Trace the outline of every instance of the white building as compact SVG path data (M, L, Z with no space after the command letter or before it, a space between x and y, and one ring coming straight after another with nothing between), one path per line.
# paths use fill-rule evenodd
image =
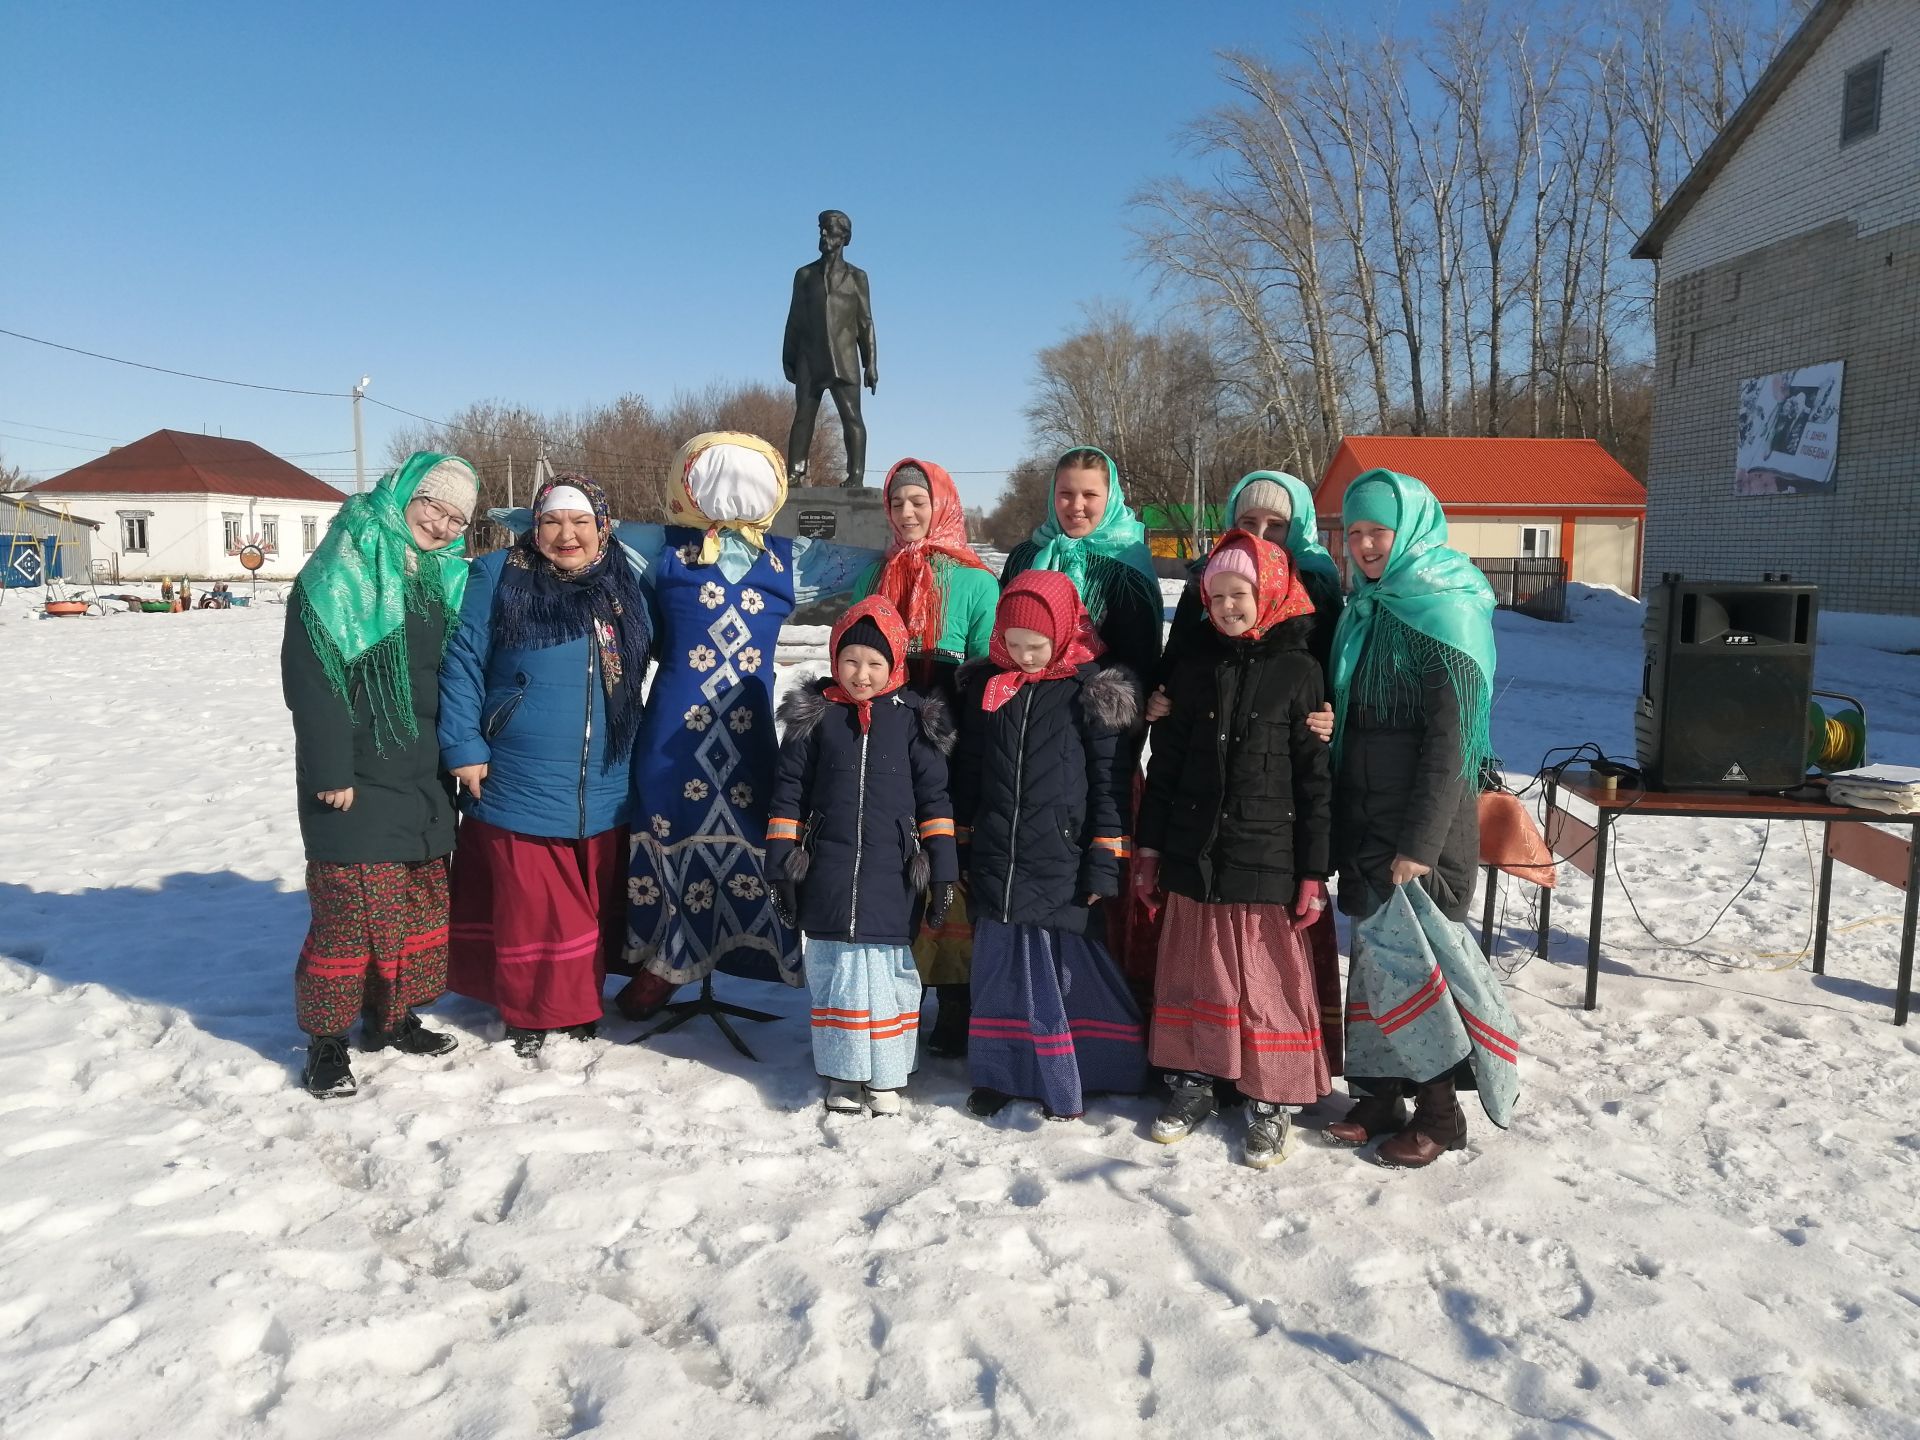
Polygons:
M1819 585L1824 609L1920 614L1919 406L1915 404L1916 344L1920 342L1920 0L1819 0L1642 237L1634 254L1659 262L1656 381L1649 471L1645 570L1714 580L1758 580L1774 572Z
M236 580L249 576L239 557L244 546L257 545L266 553L260 578L291 580L317 545L346 497L340 491L251 442L163 429L32 487L34 500L101 524L91 543L96 573L106 579L146 580L177 577Z

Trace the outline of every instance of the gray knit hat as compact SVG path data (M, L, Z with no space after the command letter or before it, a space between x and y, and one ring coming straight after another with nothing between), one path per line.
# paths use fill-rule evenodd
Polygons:
M1293 508L1292 499L1285 487L1272 480L1256 480L1247 484L1239 493L1232 521L1237 523L1241 515L1249 510L1256 509L1268 511L1288 521L1292 520Z
M433 500L456 512L463 522L471 518L478 499L478 477L470 463L456 457L448 457L433 465L421 478L417 484L412 498L416 500Z

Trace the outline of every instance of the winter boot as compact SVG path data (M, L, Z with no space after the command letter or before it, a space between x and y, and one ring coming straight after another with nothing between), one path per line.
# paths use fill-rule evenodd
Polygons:
M974 1115L984 1118L989 1118L997 1114L1010 1103L1013 1097L989 1087L977 1087L971 1091L967 1101L967 1108Z
M1376 1154L1381 1164L1401 1168L1423 1168L1448 1151L1464 1149L1466 1139L1466 1119L1458 1100L1451 1075L1422 1085L1417 1092L1414 1115L1406 1128L1382 1144Z
M598 1022L590 1021L582 1024L566 1027L561 1032L573 1040L584 1042L596 1039L598 1031Z
M833 1079L829 1079L824 1105L829 1112L843 1114L858 1114L864 1110L866 1103L864 1088L860 1083Z
M874 1117L897 1117L903 1113L903 1101L899 1089L876 1089L868 1085L864 1090L864 1099L867 1107Z
M642 1022L659 1014L671 1000L679 986L648 971L643 971L618 992L614 999L615 1007L625 1019Z
M1171 1145L1188 1138L1215 1110L1215 1095L1213 1078L1202 1075L1180 1073L1166 1076L1171 1096L1152 1126L1149 1137L1157 1143Z
M1264 1169L1278 1164L1286 1158L1286 1149L1292 1127L1292 1116L1289 1111L1277 1105L1261 1101L1249 1101L1243 1155L1246 1164L1253 1168Z
M506 1038L510 1041L517 1056L530 1059L538 1055L545 1043L547 1032L543 1030L512 1026L506 1028Z
M311 1037L308 1057L303 1075L303 1084L309 1094L322 1099L351 1097L357 1093L357 1084L351 1070L348 1050L344 1036L322 1036Z
M967 1054L969 1025L971 1016L970 985L963 983L936 985L937 1009L935 1022L927 1037L927 1049L931 1055L947 1058L963 1057Z
M383 1029L371 1012L362 1019L361 1050L371 1054L391 1047L407 1054L425 1056L445 1055L457 1048L458 1042L454 1036L428 1029L410 1009L391 1030Z
M1356 1101L1342 1120L1329 1123L1322 1132L1330 1140L1344 1145L1359 1146L1383 1135L1397 1134L1406 1128L1408 1117L1403 1099L1397 1095L1363 1095Z

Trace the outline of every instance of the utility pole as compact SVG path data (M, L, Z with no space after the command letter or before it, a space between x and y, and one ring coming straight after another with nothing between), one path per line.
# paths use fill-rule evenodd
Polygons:
M1196 559L1202 554L1202 502L1203 498L1202 483L1201 438L1197 427L1194 436L1192 455L1192 498L1191 522L1192 538L1189 558Z
M356 485L355 494L364 493L365 486L362 408L361 402L366 390L370 385L370 376L363 375L352 390L355 467Z
M513 458L510 452L507 458L507 509L514 509L514 491Z

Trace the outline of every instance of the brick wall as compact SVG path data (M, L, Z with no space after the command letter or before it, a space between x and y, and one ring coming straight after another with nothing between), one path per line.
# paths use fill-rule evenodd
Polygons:
M1663 256L1644 571L1649 584L1665 570L1706 578L1752 580L1771 570L1820 585L1824 609L1920 614L1920 0L1859 0L1669 238ZM1734 484L1738 386L1745 379L1832 360L1846 361L1833 490L1819 495L1736 496ZM1843 148L1838 144L1844 70L1887 48L1879 133Z

